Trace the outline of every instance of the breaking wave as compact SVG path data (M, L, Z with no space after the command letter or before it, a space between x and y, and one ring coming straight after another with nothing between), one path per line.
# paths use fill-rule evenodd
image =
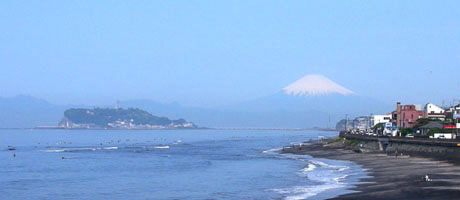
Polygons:
M98 147L96 148L68 148L58 149L42 150L44 152L52 153L69 152L83 152L90 151L107 150L116 150L120 148L118 147Z
M168 149L171 147L169 146L156 146L153 148L158 149Z
M307 185L301 185L283 188L272 189L268 191L277 193L283 196L282 198L286 200L293 200L308 199L321 194L324 195L331 195L324 192L336 189L342 189L344 190L351 185L347 182L347 178L352 175L356 175L356 171L351 167L349 162L329 160L325 159L317 159L307 155L280 154L278 155L288 159L298 160L305 163L305 167L299 170L298 175L306 178L312 182ZM276 149L271 149L263 152L266 153L274 153L279 152L280 148Z

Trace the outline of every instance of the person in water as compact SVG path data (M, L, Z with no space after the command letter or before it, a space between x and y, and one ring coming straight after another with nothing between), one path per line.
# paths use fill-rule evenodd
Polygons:
M424 178L425 183L426 182L429 182L433 180L431 179L430 178L427 173Z

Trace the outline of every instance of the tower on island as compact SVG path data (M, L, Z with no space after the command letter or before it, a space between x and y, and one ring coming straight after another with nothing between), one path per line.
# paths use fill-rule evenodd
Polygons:
M118 109L116 110L120 109L120 102L118 99L116 102L115 109Z

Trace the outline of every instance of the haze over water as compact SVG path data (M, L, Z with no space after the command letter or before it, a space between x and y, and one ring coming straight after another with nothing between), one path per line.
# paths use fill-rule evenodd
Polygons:
M360 177L364 176L363 170L350 162L315 159L308 156L280 155L276 150L291 143L316 139L320 136L333 136L337 132L301 131L263 131L195 130L113 131L73 130L0 130L0 178L0 192L3 199L306 199L322 199L349 192L345 190ZM7 151L7 145L15 146L16 151Z

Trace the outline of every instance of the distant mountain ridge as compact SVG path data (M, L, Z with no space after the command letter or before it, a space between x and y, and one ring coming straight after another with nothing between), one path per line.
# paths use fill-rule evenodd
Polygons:
M240 103L212 108L193 108L180 106L179 104L159 104L155 102L147 100L139 101L126 101L121 103L126 107L134 106L143 108L153 113L158 112L165 116L181 116L208 127L245 127L290 128L333 127L335 123L347 115L352 116L368 115L372 113L385 113L392 109L392 105L383 103L377 100L359 95L352 91L336 83L321 75L308 75L287 86L275 94Z
M184 118L204 127L242 127L287 128L333 127L336 122L343 118L348 114L350 118L363 115L376 114L384 114L392 110L393 106L374 99L362 96L320 75L308 75L290 84L274 94L248 101L231 105L211 108L188 107L175 103L161 103L147 99L121 101L120 105L124 108L139 108L158 116L163 116L174 119ZM33 127L41 125L55 125L63 116L65 110L76 106L62 106L54 105L42 100L28 96L20 96L12 98L0 98L0 127L4 128ZM77 106L82 108L90 108L90 106ZM98 106L102 107L114 107L112 106Z
M64 106L54 105L44 100L30 96L24 95L19 95L14 97L0 97L0 128L32 128L41 125L55 125L62 117L64 110L72 106Z

